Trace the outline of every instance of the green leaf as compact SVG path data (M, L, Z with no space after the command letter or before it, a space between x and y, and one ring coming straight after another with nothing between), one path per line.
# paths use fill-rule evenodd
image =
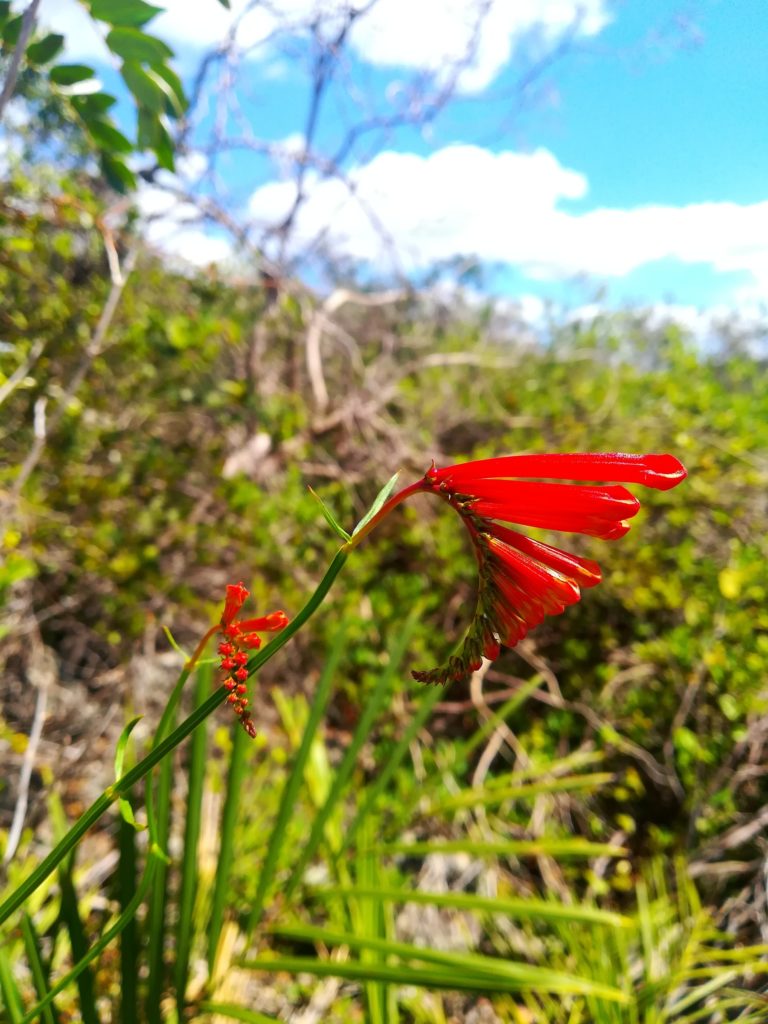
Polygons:
M225 9L229 10L231 9L230 0L219 0L219 2Z
M178 117L182 115L188 106L188 101L181 81L178 75L166 63L152 66L153 73L161 79L169 87L168 100L169 106L167 111L171 116Z
M123 774L124 759L128 741L133 730L143 716L136 716L124 728L117 742L114 763L115 780L119 780ZM121 815L125 821L137 830L142 830L144 826L139 826L135 819L131 805L127 798L120 797L118 803Z
M123 193L132 190L136 187L136 178L134 174L127 166L124 161L103 151L100 155L101 170L110 186L118 192Z
M122 75L126 84L136 99L139 105L158 115L164 112L168 93L168 87L162 80L158 81L157 77L134 62L125 62L122 67Z
M140 109L138 115L138 149L143 150L149 149L155 152L160 166L171 171L174 169L174 145L169 133L161 119L146 109Z
M86 126L89 133L98 146L112 153L123 154L133 152L134 147L130 140L123 135L115 126L108 121L98 119L86 120Z
M487 897L465 892L431 893L420 890L373 888L367 889L360 886L330 886L314 888L313 893L316 897L327 898L342 896L357 900L370 899L383 902L427 904L480 913L501 913L520 920L537 919L570 923L580 922L605 925L612 928L629 928L632 923L628 917L612 911L606 911L588 904L579 905L559 903L552 899Z
M199 1004L199 1009L207 1014L213 1014L223 1016L250 1024L279 1024L278 1018L270 1017L256 1011L233 1004L228 1004L204 1001ZM220 0L223 4L224 0Z
M445 963L426 968L378 962L342 961L338 960L326 961L310 957L263 957L242 962L245 969L271 973L286 972L294 974L307 973L319 976L345 978L351 980L379 980L405 986L488 992L515 992L527 988L572 994L594 995L623 1005L629 1001L627 995L618 989L588 979L549 970L538 966L504 961L509 970L493 974L479 971L472 966L460 970L456 965L460 955L445 954ZM412 946L414 959L432 960L434 951ZM362 945L362 941L356 937L346 936L347 945ZM386 943L388 953L396 944ZM513 972L513 967L520 967L519 971ZM369 944L374 940L365 940Z
M4 26L2 32L2 38L4 43L11 47L15 46L20 36L23 19L21 14L10 19Z
M0 995L2 999L0 1005L6 1010L10 1024L16 1024L21 1020L23 1009L20 994L14 976L14 970L4 948L0 945Z
M70 102L80 116L86 121L92 118L96 118L102 115L114 105L116 101L115 97L106 93L99 92L85 95L75 95L70 98Z
M172 172L175 167L175 150L173 142L170 135L162 122L158 122L158 137L155 144L152 148L157 158L159 166Z
M94 77L95 73L91 67L81 64L60 64L51 69L50 76L51 81L56 85L69 86Z
M370 509L357 525L353 531L352 536L355 536L380 510L391 493L396 483L400 472L396 472L380 491Z
M64 42L64 38L61 34L51 33L40 40L30 45L27 49L26 56L29 63L35 65L44 65L54 58L62 49Z
M0 0L0 33L1 33L10 16L10 0Z
M113 28L107 35L106 42L111 51L124 60L143 62L151 65L160 64L174 56L173 52L165 43L134 28L124 27Z
M25 912L22 916L21 927L24 944L37 995L40 999L44 999L48 993L50 981L48 973L42 959L40 948L40 941L35 929L33 921L29 914ZM43 1024L56 1024L56 1018L50 1005L42 1010L42 1018Z
M165 9L148 3L143 0L90 0L90 11L93 18L117 26L140 27Z
M277 869L279 857L304 779L304 774L314 738L330 697L336 671L344 649L348 627L346 621L342 621L327 658L313 698L311 709L298 750L294 754L291 765L280 799L277 815L271 830L266 854L262 865L256 892L252 905L247 929L250 934L260 920L268 893Z
M337 521L330 510L323 501L310 485L308 489L314 499L318 502L321 511L326 521L341 539L347 542L351 539L351 535L347 533Z

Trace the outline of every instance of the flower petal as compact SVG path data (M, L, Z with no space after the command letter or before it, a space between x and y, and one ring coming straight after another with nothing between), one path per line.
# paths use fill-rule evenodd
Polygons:
M623 486L592 487L545 483L498 480L485 480L472 485L477 496L471 498L464 507L481 517L566 532L577 532L612 540L626 533L629 528L625 521L635 515L640 507L639 501Z
M234 619L250 593L241 581L234 585L230 584L226 586L226 593L225 606L222 614L221 621L222 626L228 626Z
M530 556L543 565L558 572L571 579L581 587L588 588L596 585L602 580L601 569L597 563L533 539L494 523L490 527L492 534L519 551Z
M577 602L580 598L580 591L577 583L555 570L545 567L495 537L489 537L487 543L496 557L491 564L495 568L494 581L503 588L510 583L520 591L523 597L549 614L559 614L569 605Z
M535 455L515 455L464 463L430 472L430 479L466 493L477 493L474 482L485 479L536 478L563 479L578 481L610 481L640 484L661 490L672 489L687 476L685 468L674 456L667 454L583 453L556 453Z
M283 611L277 611L263 616L241 621L238 624L242 632L273 631L279 631L289 624L289 619Z

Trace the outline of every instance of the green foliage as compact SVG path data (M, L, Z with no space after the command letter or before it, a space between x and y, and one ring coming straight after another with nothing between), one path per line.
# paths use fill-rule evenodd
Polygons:
M93 0L85 5L92 18L107 25L108 30L104 35L106 46L120 62L120 73L135 102L137 117L137 134L135 139L126 138L106 111L116 101L99 86L94 68L80 63L53 63L64 47L65 37L54 33L33 35L25 50L24 59L27 68L17 82L16 93L31 106L33 115L46 118L53 116L63 126L78 126L89 148L96 155L105 179L119 193L136 189L137 178L125 157L141 152L153 152L159 167L174 170L174 146L171 136L171 123L184 114L187 102L182 83L169 63L175 54L166 44L141 29L163 8L138 0ZM23 16L9 17L10 5L0 5L0 72L3 67L3 58L10 58L19 41Z
M407 484L430 465L515 451L669 450L686 462L689 480L675 492L640 494L644 506L629 535L613 546L579 537L556 542L603 565L604 582L488 670L481 694L461 683L447 692L412 685L407 669L434 664L462 638L474 596L474 558L455 515L421 497L397 510L350 556L345 577L307 628L262 671L254 709L261 728L256 744L222 726L196 732L181 761L163 755L163 738L185 696L177 687L150 748L160 762L144 801L127 789L102 800L88 824L120 800L113 903L68 864L59 884L27 891L21 927L0 955L1 1020L19 1020L38 999L43 1019L79 1008L85 1020L100 997L123 1019L203 1019L210 1013L261 1021L313 998L317 975L340 978L327 1020L439 1021L468 1012L477 992L490 997L499 1020L532 1024L760 1020L765 951L719 931L684 868L662 872L658 855L696 861L703 897L717 905L740 894L714 870L722 853L745 874L761 855L756 831L736 830L766 805L762 737L768 653L765 499L768 438L768 368L725 335L719 348L705 353L673 326L657 327L641 314L615 314L553 327L544 345L489 340L482 318L437 325L418 302L382 321L354 320L359 360L351 367L345 350L329 350L323 369L335 411L315 416L303 365L304 313L290 296L272 308L253 280L173 270L146 252L126 283L107 337L96 346L96 328L112 287L107 248L122 260L134 242L129 229L115 239L104 219L108 196L79 163L63 174L22 162L11 170L0 204L0 449L0 487L11 499L0 532L0 601L9 611L0 653L8 678L18 657L18 595L68 681L100 682L168 622L188 650L217 615L225 583L244 577L260 612L281 605L294 617L340 544L387 495L381 484L398 469ZM150 4L94 2L139 98L138 144L172 167L172 139L164 120L183 107L182 87L142 28L154 14ZM82 118L86 153L100 135L105 164L118 179L132 143L110 122L111 96L58 94L91 70L51 66L54 100ZM198 723L216 708L207 666L194 693ZM37 871L33 852L9 867L11 889ZM268 975L280 1005L244 1008ZM0 737L11 746L24 740L11 703ZM41 38L28 63L56 60L55 40ZM117 745L117 775L132 752L129 725ZM22 477L44 418L46 436L28 478Z

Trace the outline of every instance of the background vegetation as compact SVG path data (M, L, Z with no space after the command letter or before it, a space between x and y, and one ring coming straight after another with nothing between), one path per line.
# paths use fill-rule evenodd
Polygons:
M316 619L258 676L253 703L259 738L251 744L221 710L160 773L157 825L170 865L118 816L105 820L66 868L9 925L0 970L4 1020L17 1021L118 920L126 927L57 997L44 1019L233 1019L576 1022L765 1020L764 943L768 627L765 523L768 464L768 371L754 337L731 321L706 344L640 310L553 322L537 335L497 310L406 292L382 303L356 290L318 337L316 298L296 282L266 283L245 258L235 273L173 268L141 244L128 216L114 227L114 194L92 163L95 144L38 76L21 83L47 119L20 129L0 195L0 601L3 607L0 814L9 887L25 876L73 817L113 780L113 753L126 721L145 714L124 751L129 760L149 741L182 660L161 627L188 651L216 616L226 582L244 578L260 611L298 611L338 546L308 489L312 486L346 526L356 522L393 471L413 480L429 466L508 452L593 450L672 451L687 465L690 479L674 493L646 495L631 533L615 545L578 538L569 546L602 562L605 582L472 679L442 693L413 684L408 669L436 664L461 636L473 601L473 559L456 519L424 498L399 511L353 557ZM205 668L182 702L201 702L215 682ZM126 912L141 877L148 878L138 918ZM56 166L39 157L47 144L62 147Z

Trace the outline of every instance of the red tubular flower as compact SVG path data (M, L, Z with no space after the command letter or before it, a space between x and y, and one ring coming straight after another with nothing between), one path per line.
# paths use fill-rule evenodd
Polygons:
M259 617L239 621L235 618L250 593L241 582L234 585L227 585L225 603L220 622L222 640L219 644L220 666L225 675L224 685L229 692L227 699L245 730L252 737L256 737L256 729L247 706L249 702L246 693L245 681L248 677L247 666L248 656L245 649L256 650L262 642L258 632L278 631L288 625L289 620L282 610Z
M232 585L227 585L226 592L225 606L222 614L221 621L222 628L230 625L246 600L250 593L245 587L241 580L238 584Z
M682 464L671 455L585 454L547 454L512 456L470 462L442 469L432 467L421 482L406 489L389 502L390 507L418 490L437 494L459 513L471 537L479 567L478 597L475 615L459 652L436 670L412 672L417 681L442 684L463 677L480 666L483 658L496 659L502 645L512 647L547 615L559 614L580 599L581 589L596 585L602 579L598 564L531 538L500 524L507 523L583 534L613 541L629 531L628 520L638 512L640 503L624 486L543 482L557 480L637 483L665 491L679 484L687 474Z

